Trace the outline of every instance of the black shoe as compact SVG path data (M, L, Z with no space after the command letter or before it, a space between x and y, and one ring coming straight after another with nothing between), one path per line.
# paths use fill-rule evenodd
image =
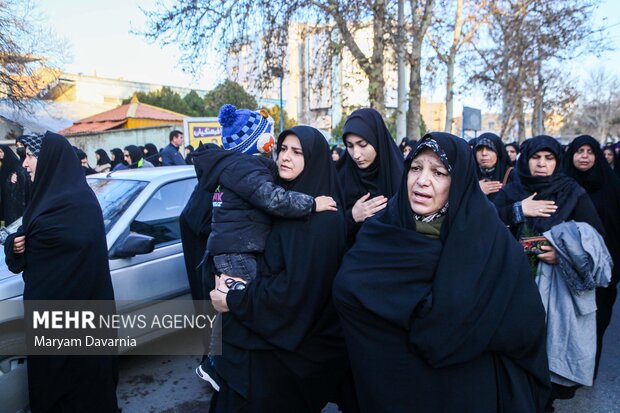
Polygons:
M208 382L214 389L214 390L219 392L220 388L220 380L219 376L216 371L210 357L204 360L195 370L195 371L199 378Z

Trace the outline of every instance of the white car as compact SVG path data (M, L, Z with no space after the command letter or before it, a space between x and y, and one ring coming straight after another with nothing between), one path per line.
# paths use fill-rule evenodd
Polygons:
M140 300L148 301L161 300L186 300L188 307L192 305L180 238L179 218L197 182L193 166L171 166L128 170L88 176L87 181L99 200L103 213L108 245L110 269L116 301ZM0 413L26 411L28 404L26 365L26 357L18 354L9 356L1 354L12 354L11 349L21 348L25 337L16 326L23 317L23 310L19 313L0 313ZM0 248L0 300L22 300L24 283L21 275L12 274L5 265L4 250ZM144 332L149 337L142 337L141 343L156 338L171 330ZM118 312L123 312L123 308L118 308Z

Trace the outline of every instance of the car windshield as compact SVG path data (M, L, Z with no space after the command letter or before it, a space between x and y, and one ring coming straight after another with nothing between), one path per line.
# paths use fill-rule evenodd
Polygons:
M142 190L147 186L148 182L132 180L88 178L88 183L94 192L100 204L103 214L106 234L122 214L131 204Z

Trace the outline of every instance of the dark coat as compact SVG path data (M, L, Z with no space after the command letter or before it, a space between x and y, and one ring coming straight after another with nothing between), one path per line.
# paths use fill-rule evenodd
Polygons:
M171 143L170 143L161 151L162 162L162 166L182 165L186 165L185 160L179 151L178 148Z
M199 162L194 165L198 182L187 203L184 209L180 215L179 221L186 269L188 275L188 279L193 300L202 300L209 295L204 292L201 273L203 272L198 269L198 265L201 261L205 253L208 238L211 232L212 208L212 203L213 193L207 190L205 182L207 178L202 169L203 163ZM210 144L202 146L194 153L197 160L203 155L205 151L218 148L216 145Z
M5 247L6 261L10 270L16 273L22 271L25 285L23 295L26 305L31 300L114 300L114 296L109 269L105 230L101 209L94 193L87 184L76 154L67 140L59 135L47 131L43 138L32 189L32 197L24 214L22 229L8 238ZM37 356L28 358L29 393L32 412L67 411L117 412L116 388L117 378L116 358L111 356ZM19 235L26 235L26 251L20 255L13 252L13 240Z
M201 184L206 192L213 192L213 218L207 248L211 255L234 253L262 253L265 247L265 242L271 226L271 219L269 214L292 218L308 216L314 210L314 198L304 194L288 191L274 184L275 163L265 158L219 149L210 150L194 160L203 170L206 180Z

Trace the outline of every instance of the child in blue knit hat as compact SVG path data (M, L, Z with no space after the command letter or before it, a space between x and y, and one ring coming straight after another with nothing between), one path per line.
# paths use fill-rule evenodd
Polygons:
M257 275L257 257L263 253L266 240L271 228L271 215L300 219L309 216L312 212L337 211L335 200L327 196L314 197L299 192L287 191L274 183L278 178L276 163L264 156L251 156L257 154L269 154L275 143L273 132L274 122L266 111L237 110L233 105L223 105L218 116L222 129L222 149L209 150L194 158L194 164L199 165L203 171L200 184L208 193L213 193L211 231L207 243L207 261L212 262L216 273L241 278L245 283L226 280L229 289L244 289L246 283L251 282ZM199 377L209 382L215 390L219 391L218 376L215 367L217 363L211 355L195 370ZM211 353L218 353L221 338L211 334Z

